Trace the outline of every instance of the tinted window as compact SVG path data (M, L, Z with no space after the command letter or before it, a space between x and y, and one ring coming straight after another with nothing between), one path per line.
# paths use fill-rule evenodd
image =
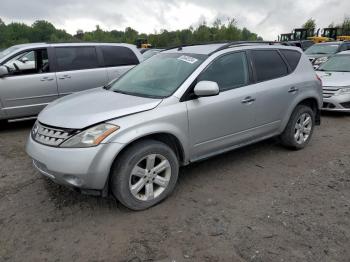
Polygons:
M252 56L255 66L257 80L258 82L278 78L287 75L288 71L287 65L284 62L282 58L277 51L273 50L252 50Z
M118 66L129 65L134 65L139 64L139 61L134 52L130 49L126 47L116 46L103 46L102 49L104 60L105 66L108 67Z
M288 62L289 65L292 71L294 71L297 66L299 62L301 57L301 53L296 51L290 50L283 50L283 49L279 51L284 55L284 56Z
M56 48L56 56L58 71L68 71L73 70L90 69L99 67L95 47L63 47L61 48Z
M245 53L241 52L223 56L214 61L203 73L199 76L198 81L202 81L204 80L217 82L221 91L236 88L247 84L249 79L249 75L248 70L247 61Z

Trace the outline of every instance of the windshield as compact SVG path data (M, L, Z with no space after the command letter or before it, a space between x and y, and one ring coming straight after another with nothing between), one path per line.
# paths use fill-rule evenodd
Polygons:
M174 93L178 88L201 63L208 57L204 55L191 54L161 53L155 56L154 56L135 67L122 77L111 84L107 89L117 92L138 96L157 98L162 98L167 97Z
M337 51L339 47L339 45L337 44L321 44L319 45L314 45L308 48L305 52L307 55L318 54L335 54Z
M11 53L20 48L17 46L13 46L11 47L6 49L0 52L0 59L1 59Z
M329 60L319 67L318 71L323 71L342 72L350 72L350 55L336 55L329 59Z

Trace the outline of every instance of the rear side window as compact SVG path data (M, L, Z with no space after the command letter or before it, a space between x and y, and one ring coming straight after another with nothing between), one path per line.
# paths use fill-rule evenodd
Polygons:
M288 70L287 66L280 55L277 50L252 50L251 52L253 60L255 66L257 81L259 82L273 79L278 78L284 76L288 74Z
M286 50L282 49L280 51L286 59L292 71L294 71L297 66L299 62L301 57L301 53L297 51L290 50Z
M118 46L102 46L102 50L104 61L104 62L105 67L124 66L129 65L134 65L139 64L139 61L134 52L130 49L126 47Z
M58 71L67 71L76 70L91 69L99 67L96 51L96 47L60 47L55 49L56 51L56 56Z

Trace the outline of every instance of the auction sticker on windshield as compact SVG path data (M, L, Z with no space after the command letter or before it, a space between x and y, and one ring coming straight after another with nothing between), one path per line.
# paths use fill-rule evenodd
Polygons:
M197 59L189 56L183 55L178 58L178 59L188 63L193 64L197 62L199 60Z

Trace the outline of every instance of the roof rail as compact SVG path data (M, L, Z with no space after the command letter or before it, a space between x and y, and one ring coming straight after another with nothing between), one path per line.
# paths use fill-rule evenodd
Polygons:
M235 46L239 46L247 44L264 44L269 45L282 44L283 46L283 43L276 41L230 41L232 42L226 41L220 41L216 42L215 41L211 42L203 42L199 43L187 44L179 45L170 47L165 49L164 51L173 49L177 49L180 50L184 47L194 46L201 45L220 44L224 44L218 48L207 55L209 56L219 51Z
M227 41L213 41L211 42L201 42L189 44L185 44L177 45L169 47L167 47L164 51L170 50L173 49L180 49L180 50L184 47L194 46L201 45L219 44L225 44L229 42Z
M281 44L281 42L273 41L234 41L232 42L226 43L226 44L218 48L210 53L209 52L209 56L219 51L232 47L236 46L240 46L248 44L248 45L253 44L263 44L270 45Z

